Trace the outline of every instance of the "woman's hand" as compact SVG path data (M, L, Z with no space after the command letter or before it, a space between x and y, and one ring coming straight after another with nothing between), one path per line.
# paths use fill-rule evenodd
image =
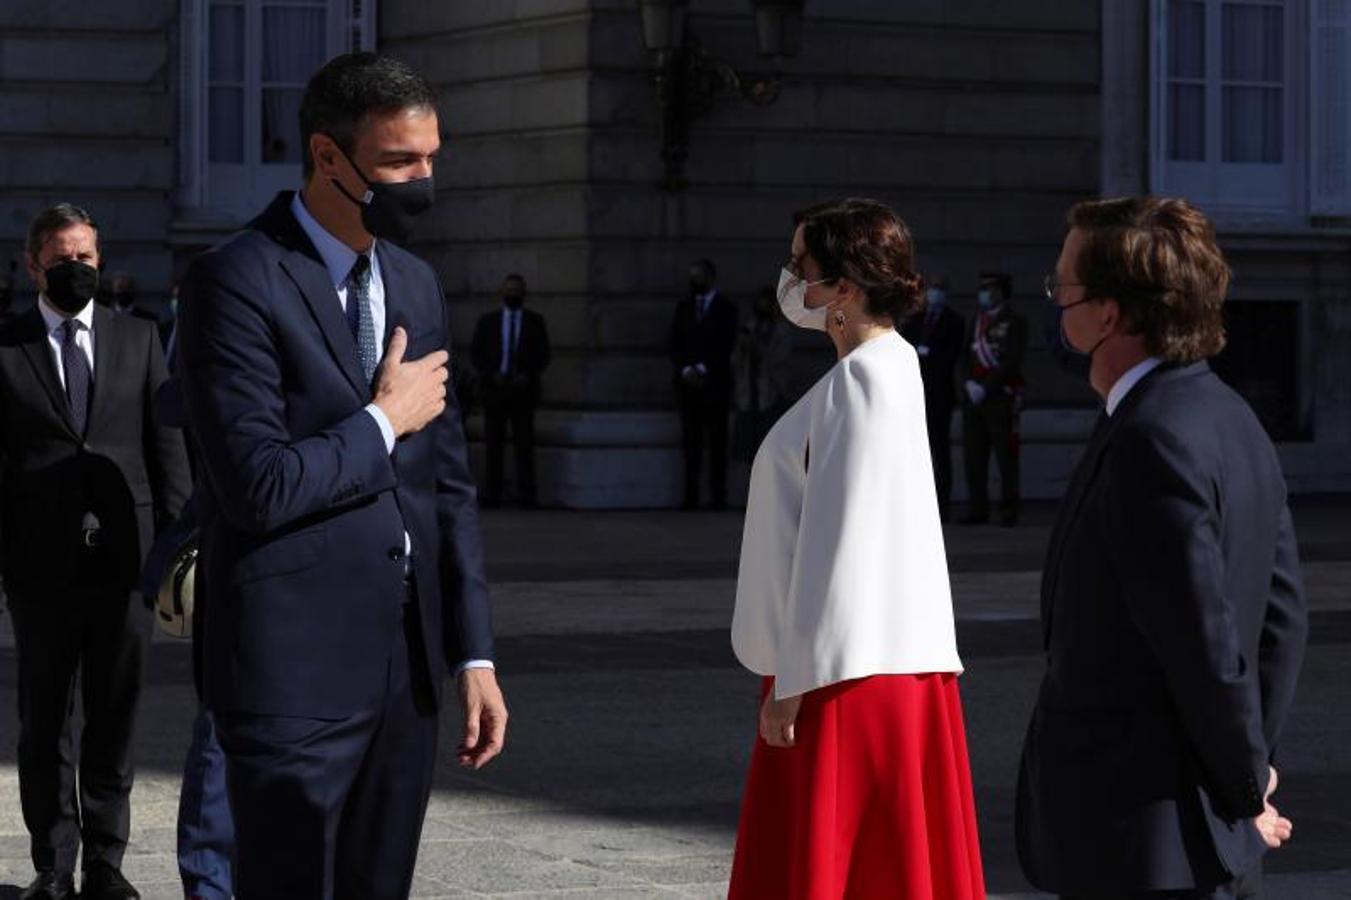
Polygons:
M760 735L771 747L790 748L795 746L795 722L801 706L801 695L777 701L771 691L764 700L760 713Z

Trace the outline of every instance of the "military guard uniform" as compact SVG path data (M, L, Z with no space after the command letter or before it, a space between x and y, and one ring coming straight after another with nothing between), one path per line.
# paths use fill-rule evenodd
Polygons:
M1027 319L1014 313L1005 301L995 308L984 310L974 317L967 331L967 340L962 359L963 393L963 432L965 467L971 509L963 523L987 522L989 516L988 463L992 450L999 469L1002 489L1001 522L1006 525L1016 524L1019 510L1019 448L1018 423L1024 388L1022 365L1027 343Z

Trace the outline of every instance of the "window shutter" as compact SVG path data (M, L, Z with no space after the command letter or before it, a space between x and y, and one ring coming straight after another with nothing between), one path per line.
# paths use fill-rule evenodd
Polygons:
M1311 183L1310 209L1315 216L1351 216L1351 116L1347 113L1351 100L1351 55L1348 51L1351 40L1351 0L1314 0L1310 56Z

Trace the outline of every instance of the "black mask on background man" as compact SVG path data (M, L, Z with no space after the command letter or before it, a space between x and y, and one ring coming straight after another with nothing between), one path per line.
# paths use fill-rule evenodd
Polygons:
M44 293L49 302L56 308L67 315L75 315L97 294L99 283L99 273L97 269L77 260L67 260L56 264L45 270L44 274L47 285Z
M522 307L525 299L523 295L515 294L507 294L503 296L503 301L506 307L511 310L516 310Z

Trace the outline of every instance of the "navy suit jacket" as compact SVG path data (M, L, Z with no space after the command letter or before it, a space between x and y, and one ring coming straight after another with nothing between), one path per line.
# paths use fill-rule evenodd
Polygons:
M1212 887L1252 868L1265 848L1249 818L1261 813L1270 762L1291 702L1307 636L1307 616L1284 479L1271 441L1245 402L1219 380L1204 362L1186 366L1160 366L1138 383L1111 417L1102 417L1060 509L1043 575L1042 612L1048 666L1024 747L1018 791L1017 832L1019 854L1030 881L1044 890L1068 894Z
M445 666L494 656L475 490L466 461L466 443L453 393L443 414L421 431L403 438L390 455L375 421L364 408L373 396L361 373L354 341L325 266L289 210L292 194L285 191L246 229L194 261L181 286L179 366L189 427L200 458L201 578L206 588L205 683L207 705L225 712L342 718L370 705L384 688L389 656L401 618L404 532L411 537L426 660L439 692ZM401 324L409 334L408 359L451 347L444 296L430 266L386 240L376 243L387 303L387 334Z

